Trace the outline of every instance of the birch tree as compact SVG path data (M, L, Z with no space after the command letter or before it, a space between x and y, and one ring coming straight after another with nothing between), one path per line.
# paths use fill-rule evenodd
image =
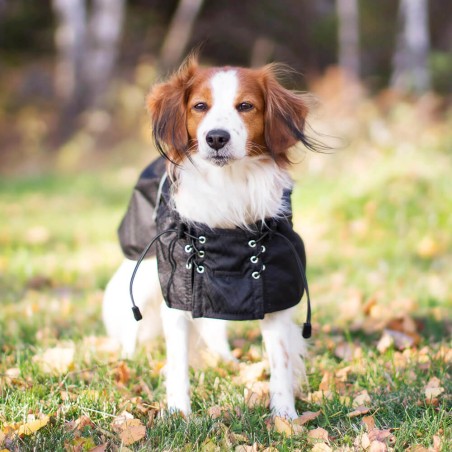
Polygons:
M91 0L89 12L86 0L53 0L52 4L57 20L55 39L57 51L57 59L55 80L57 92L63 102L63 111L60 123L60 133L64 138L70 133L75 116L89 106L97 107L102 106L106 89L112 74L118 51L118 46L124 18L125 0Z
M360 72L359 43L359 17L357 0L336 0L336 5L338 21L338 50L339 56L338 58L339 66L343 68L348 75L359 78Z
M428 0L400 0L398 22L399 20L399 32L397 36L396 48L393 60L393 71L391 81L391 85L394 89L405 92L412 90L417 93L421 93L427 91L431 86L431 79L428 64L428 55L430 46L428 16Z

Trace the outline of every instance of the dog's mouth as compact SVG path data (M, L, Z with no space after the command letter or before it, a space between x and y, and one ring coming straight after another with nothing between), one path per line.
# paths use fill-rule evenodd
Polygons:
M210 163L214 164L216 166L222 167L230 163L232 159L232 158L228 156L218 155L210 155L208 159Z

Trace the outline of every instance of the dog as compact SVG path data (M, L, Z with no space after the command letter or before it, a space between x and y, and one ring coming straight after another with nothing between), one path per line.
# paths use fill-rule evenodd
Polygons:
M156 146L163 157L145 170L140 178L120 229L120 236L126 258L106 287L103 305L103 319L108 334L119 341L125 357L132 357L137 343L148 341L163 331L167 348L166 381L168 411L181 411L186 417L191 413L189 379L189 337L193 334L197 335L192 353L198 354L201 342L224 360L234 360L227 338L225 320L259 319L270 366L270 407L273 414L291 419L297 417L294 393L306 379L304 360L306 346L299 327L292 319L294 307L308 287L304 276L305 260L303 242L292 229L290 198L293 183L288 171L291 165L289 150L300 142L312 150L313 146L304 131L308 108L303 95L286 89L278 82L279 66L273 64L257 69L230 67L201 68L194 57L190 57L168 80L153 86L147 100ZM143 313L144 322L136 323L129 310L129 284L133 273L134 302ZM136 273L136 263L147 242L158 233L156 256L147 254Z

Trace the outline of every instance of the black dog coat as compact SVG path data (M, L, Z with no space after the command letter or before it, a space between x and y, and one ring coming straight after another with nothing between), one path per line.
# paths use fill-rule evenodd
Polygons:
M193 317L205 317L229 320L243 320L262 319L265 314L286 309L295 306L303 296L305 285L304 269L306 265L304 243L292 227L290 192L284 192L283 201L287 206L287 215L280 218L273 218L251 225L246 229L237 228L231 229L211 228L204 224L183 222L172 206L171 198L171 184L166 175L164 158L159 158L144 170L135 187L125 216L119 228L119 238L123 252L128 259L137 260L152 238L161 233L156 249L159 279L166 304L172 308L190 311ZM155 251L150 251L145 257L155 255Z

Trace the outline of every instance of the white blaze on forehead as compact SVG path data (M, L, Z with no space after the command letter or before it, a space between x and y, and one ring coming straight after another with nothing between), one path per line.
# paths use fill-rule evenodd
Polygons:
M233 160L242 158L246 156L246 145L248 133L245 125L236 108L236 101L239 89L239 81L236 69L216 72L211 78L210 83L212 98L212 105L200 125L197 132L198 144L198 149L202 157L207 158L214 152L206 142L206 136L211 130L220 129L226 131L230 134L230 141L218 153Z
M235 112L234 106L234 102L237 94L238 82L237 74L235 70L230 70L216 73L211 80L213 103L213 109L224 109L226 113L232 106Z

